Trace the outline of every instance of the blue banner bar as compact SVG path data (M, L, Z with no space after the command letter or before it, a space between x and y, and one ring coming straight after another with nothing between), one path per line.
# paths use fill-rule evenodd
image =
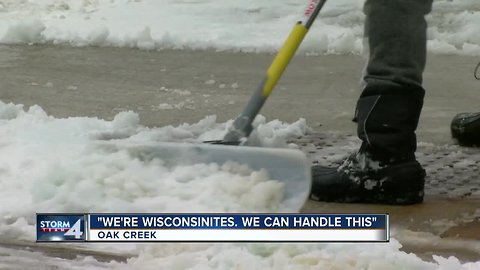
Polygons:
M89 214L89 228L93 230L98 229L381 229L386 230L388 222L388 215L384 214Z

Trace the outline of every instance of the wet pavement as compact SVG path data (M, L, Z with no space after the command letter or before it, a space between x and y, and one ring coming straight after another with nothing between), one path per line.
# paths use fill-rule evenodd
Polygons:
M56 46L0 46L0 101L22 103L28 106L37 104L56 117L86 116L110 119L121 110L134 110L140 114L142 124L150 126L162 126L186 122L192 123L214 113L220 122L234 118L242 109L252 92L261 80L274 55L200 51L144 51L116 48L76 48ZM269 119L279 119L290 123L304 117L315 131L338 131L352 134L355 128L351 121L356 100L359 94L359 83L364 61L363 57L349 55L309 56L299 55L294 58L261 112ZM474 69L480 59L470 57L430 55L424 77L427 91L424 108L418 129L419 141L442 145L452 143L449 132L449 125L453 116L459 112L480 110L480 82L474 78Z

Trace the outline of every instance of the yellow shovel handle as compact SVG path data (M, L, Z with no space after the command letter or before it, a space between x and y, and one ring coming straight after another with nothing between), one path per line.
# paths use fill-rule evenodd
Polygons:
M270 96L269 95L280 78L296 51L304 38L308 30L304 25L299 22L295 26L290 33L284 44L280 50L277 54L272 63L267 71L267 79L264 85L263 92L264 97Z

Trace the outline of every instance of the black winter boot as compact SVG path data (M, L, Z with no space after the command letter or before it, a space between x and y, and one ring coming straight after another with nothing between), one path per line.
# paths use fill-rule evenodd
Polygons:
M451 123L451 129L452 137L456 139L460 145L467 146L480 146L480 112L475 113L463 113L456 115L453 119Z
M423 102L424 89L420 87L397 85L388 81L377 81L371 80L368 86L364 90L358 102L354 121L358 123L357 134L363 142L359 151L347 158L339 168L328 168L320 166L312 166L312 185L311 198L322 201L343 202L357 202L401 205L419 203L423 201L425 176L425 171L415 158L416 142L415 132ZM386 94L370 95L377 92Z
M414 159L378 161L371 159L371 155L365 151L365 147L362 147L359 152L354 154L347 158L339 168L329 168L317 165L312 167L312 178L313 184L310 198L314 200L333 202L364 203L390 204L397 205L405 205L419 203L423 202L424 192L425 172L421 165Z

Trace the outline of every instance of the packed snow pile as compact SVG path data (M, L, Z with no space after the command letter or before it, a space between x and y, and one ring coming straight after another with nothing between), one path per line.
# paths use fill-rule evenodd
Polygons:
M271 178L265 170L253 170L244 164L229 161L223 164L211 163L168 164L160 158L141 159L122 148L116 151L105 151L99 141L113 141L117 145L142 142L155 144L161 141L195 141L209 134L224 134L227 123L215 123L213 116L192 125L187 124L151 129L139 125L138 115L132 112L120 112L112 121L90 118L75 118L57 119L48 115L37 105L24 110L22 105L7 104L0 102L0 204L4 206L0 208L0 235L14 239L34 240L34 214L40 212L215 212L278 212L284 193L283 184ZM269 135L285 142L287 137L296 134L295 124L278 125L277 121L263 124L263 130L270 126ZM280 131L280 137L274 135Z
M168 167L158 159L142 162L121 151L113 152L97 151L91 146L100 140L108 140L117 144L137 142L182 141L197 141L223 134L232 121L217 124L214 117L208 117L197 123L155 128L147 128L139 125L138 115L132 112L121 112L111 121L85 117L57 118L49 116L37 105L24 110L22 105L0 103L0 201L0 251L3 255L0 268L18 268L19 262L26 268L45 269L274 269L430 269L468 270L480 269L480 262L462 264L455 258L434 257L435 262L426 262L412 254L400 251L401 246L394 238L390 243L353 245L345 244L128 244L120 245L104 244L66 245L65 249L75 254L75 248L92 252L107 251L125 257L127 262L109 261L98 261L93 257L79 256L68 260L44 255L24 249L8 249L1 243L31 243L35 237L35 212L178 212L213 211L224 212L253 211L278 212L283 210L276 208L283 192L282 185L272 180L263 171L252 171L248 168L234 163L227 163L222 166L211 164L197 164L185 166ZM308 129L304 120L291 124L283 123L277 120L269 122L260 117L255 124L258 130L255 135L260 145L291 147L287 142L288 137L305 134Z
M0 3L0 43L9 44L34 44L38 43L65 44L76 46L108 46L153 49L171 48L180 49L207 49L239 51L272 52L280 47L295 22L309 1L284 0L272 1L197 0L191 1L159 0L3 0ZM433 12L427 17L429 24L428 36L430 52L480 55L480 3L476 0L436 0L434 4ZM336 0L327 2L321 15L302 45L301 50L307 53L361 53L364 16L362 12L363 0Z

